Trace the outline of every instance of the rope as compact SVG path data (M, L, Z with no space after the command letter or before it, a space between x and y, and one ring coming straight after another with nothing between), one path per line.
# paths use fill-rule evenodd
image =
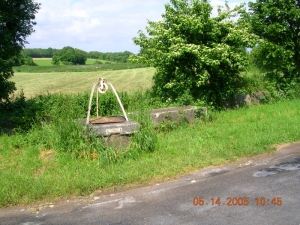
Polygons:
M86 125L88 125L89 124L90 114L91 107L92 103L92 99L95 88L98 83L97 81L93 86L91 91L89 103L87 116L86 121Z
M115 94L121 108L124 116L126 120L127 122L128 120L128 118L123 106L119 97L115 89L111 83L109 81L108 83L111 87L114 93Z
M88 111L86 121L86 125L90 124L89 123L90 117L90 113L92 102L93 95L95 90L96 86L98 86L97 88L96 109L97 107L97 118L99 117L98 110L99 106L98 101L98 93L104 94L108 90L108 86L105 82L105 79L101 78L99 78L99 80L95 83L94 84L92 88L89 102ZM115 95L122 110L124 116L126 120L127 122L128 120L128 118L121 101L113 85L109 82L107 82L111 87Z

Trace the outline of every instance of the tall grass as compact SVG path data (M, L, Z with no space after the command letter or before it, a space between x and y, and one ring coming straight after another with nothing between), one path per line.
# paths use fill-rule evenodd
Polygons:
M4 206L27 203L44 199L89 194L97 189L119 187L124 185L131 186L148 183L159 182L206 166L223 164L244 157L262 153L274 151L274 144L286 143L300 140L300 130L299 126L300 114L300 100L281 101L266 105L259 105L248 108L209 113L211 119L203 121L198 119L194 124L186 124L168 129L154 128L150 122L148 110L153 107L151 98L146 94L137 93L123 98L128 110L134 112L130 117L138 121L141 125L141 131L131 137L130 145L123 149L115 149L103 145L102 139L90 136L75 122L77 118L85 117L87 96L75 96L59 95L39 97L39 101L45 102L40 107L43 113L36 113L40 115L49 116L33 123L31 129L11 135L4 134L0 135L0 205ZM119 113L116 107L111 113ZM112 101L106 101L108 105L113 105Z
M40 95L30 99L26 100L22 92L19 98L18 96L11 104L2 105L2 113L0 113L0 121L7 122L11 126L5 127L6 123L2 124L2 128L14 128L14 132L21 132L21 134L27 132L25 136L29 142L35 145L40 143L50 149L55 149L71 153L77 156L81 154L88 155L103 148L93 136L84 131L82 119L86 117L89 98L89 93L73 95L62 94L44 95ZM125 92L120 92L119 95L126 110L135 111L134 118L141 123L143 128L149 126L149 118L145 117L146 112L149 112L150 106L150 94L144 94L140 92L130 96ZM122 115L122 111L114 94L110 91L103 95L99 95L99 116L105 116ZM93 96L93 103L91 109L91 116L96 116L96 96ZM143 98L140 96L146 96Z

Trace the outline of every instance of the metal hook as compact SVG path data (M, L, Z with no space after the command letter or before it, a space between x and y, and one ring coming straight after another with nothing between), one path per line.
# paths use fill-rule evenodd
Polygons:
M106 84L104 79L102 78L100 78L99 81L98 92L102 94L106 92L108 89L108 85Z

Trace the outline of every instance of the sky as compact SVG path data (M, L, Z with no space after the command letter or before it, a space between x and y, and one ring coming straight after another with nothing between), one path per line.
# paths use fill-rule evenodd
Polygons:
M158 21L162 19L161 15L165 12L165 5L170 0L75 0L35 0L33 1L41 3L41 7L37 14L35 20L37 24L34 27L35 32L30 35L26 40L30 43L25 46L27 48L50 48L61 49L66 46L70 46L76 48L86 51L113 52L120 52L129 51L134 53L138 53L140 48L133 43L132 38L138 36L138 30L144 30L148 24L147 21ZM224 5L225 0L211 0L211 5L215 8L213 14L216 13L216 5ZM231 8L244 0L230 0L229 4Z

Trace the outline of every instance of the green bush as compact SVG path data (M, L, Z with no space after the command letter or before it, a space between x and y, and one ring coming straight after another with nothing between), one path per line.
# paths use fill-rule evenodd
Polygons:
M154 84L153 89L154 93L165 101L169 101L184 104L189 104L194 101L200 100L205 102L218 108L224 108L224 102L233 97L237 91L237 85L240 81L240 73L245 70L247 63L246 47L251 45L256 42L249 33L248 28L242 21L235 22L229 18L235 16L243 8L243 4L231 10L226 3L226 8L219 8L218 16L213 17L211 16L213 8L208 1L171 0L168 4L165 5L166 12L162 15L163 19L157 22L149 21L146 28L147 33L139 31L139 36L134 39L135 44L140 46L143 51L138 55L132 55L129 59L133 62L145 63L156 68L156 73L154 77Z

